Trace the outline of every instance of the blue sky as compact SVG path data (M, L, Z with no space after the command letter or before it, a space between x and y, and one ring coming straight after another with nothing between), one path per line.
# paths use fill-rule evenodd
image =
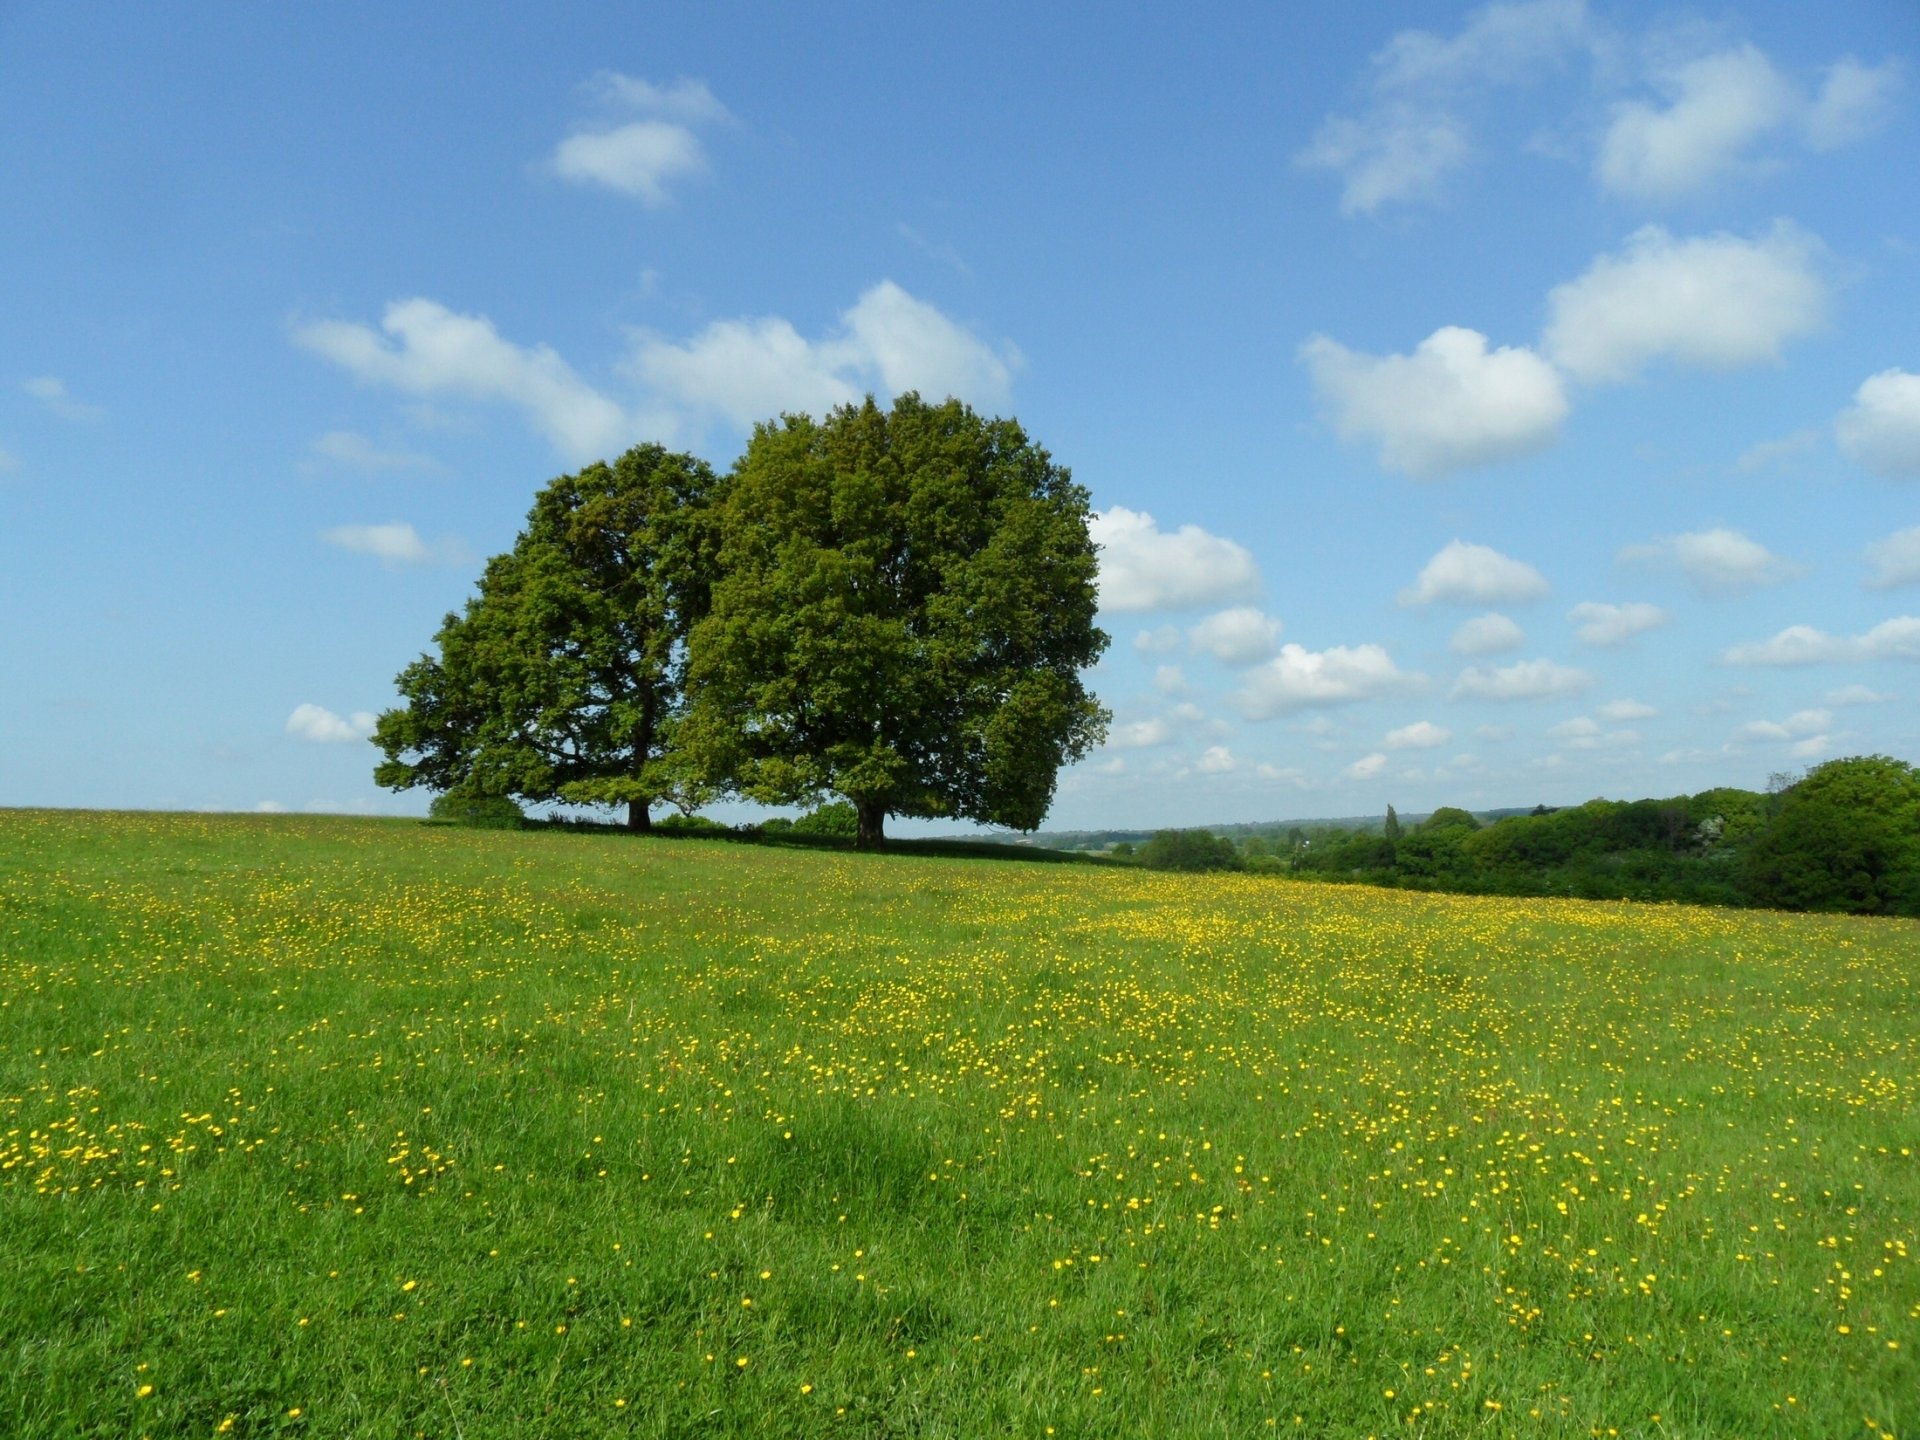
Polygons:
M912 387L1015 416L1093 493L1110 652L1093 683L1116 717L1109 746L1063 776L1051 826L1141 826L1686 793L1866 751L1920 759L1920 184L1920 12L1904 0L1712 7L1529 0L1490 6L967 7L550 6L503 14L450 6L0 5L0 804L418 812L425 799L374 788L368 720L552 475L646 439L731 462L754 419Z

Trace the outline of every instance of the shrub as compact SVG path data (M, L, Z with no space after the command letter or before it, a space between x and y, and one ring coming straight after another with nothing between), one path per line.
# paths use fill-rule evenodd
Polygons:
M731 828L706 816L675 814L664 818L653 826L655 831L667 834L731 834Z
M781 816L775 816L764 821L759 825L759 830L762 835L783 835L791 832L795 827L795 821L789 817Z
M1155 833L1138 851L1138 862L1150 868L1182 871L1230 870L1241 868L1240 857L1232 841L1203 830L1164 830Z
M850 802L838 801L818 806L792 823L792 834L854 838L858 832L858 812Z
M430 805L429 818L442 823L478 828L518 829L524 823L525 817L521 806L512 797L463 794L453 791L436 796Z

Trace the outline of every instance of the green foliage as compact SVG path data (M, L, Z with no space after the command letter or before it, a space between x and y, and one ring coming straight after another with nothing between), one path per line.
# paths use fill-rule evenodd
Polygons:
M1232 841L1203 830L1159 830L1138 850L1138 862L1147 868L1191 872L1240 869L1243 862Z
M525 818L522 807L509 796L481 795L453 791L437 795L429 806L429 817L436 822L479 828L517 829L521 827Z
M1836 760L1817 767L1782 793L1778 813L1748 851L1739 872L1742 890L1753 903L1792 909L1920 916L1920 773L1910 764L1883 755Z
M1402 827L1394 807L1390 804L1387 808L1383 828L1383 837L1390 843L1399 841L1403 835Z
M687 632L706 607L713 545L706 510L715 479L704 461L649 445L550 482L538 495L514 549L491 559L463 613L447 615L429 653L402 671L396 682L404 704L381 715L373 738L385 754L375 781L396 790L415 786L628 807L630 825L645 829L649 804L665 796L691 808L709 793L669 743L680 707Z
M836 410L821 422L797 415L757 427L719 506L719 563L710 612L693 631L689 683L692 706L684 740L704 776L763 802L783 805L835 792L856 806L860 844L878 844L886 815L959 816L1028 830L1038 825L1051 802L1057 771L1099 742L1107 717L1079 678L1108 642L1094 624L1096 555L1088 530L1088 494L1011 420L985 420L956 400L933 406L908 393L884 411L871 400Z
M1130 841L1121 841L1114 844L1108 852L1114 857L1131 859L1136 855L1136 846Z
M859 817L855 806L847 802L839 801L820 805L790 823L790 831L795 834L849 838L858 837Z
M1429 833L1447 830L1462 830L1470 832L1481 828L1480 821L1468 811L1455 807L1443 806L1436 810L1418 827L1420 831Z
M666 817L654 824L653 829L660 833L687 835L729 835L733 833L732 828L707 816L683 814L675 814Z
M762 835L780 835L791 833L795 827L795 822L792 818L784 816L773 816L762 822L759 827Z

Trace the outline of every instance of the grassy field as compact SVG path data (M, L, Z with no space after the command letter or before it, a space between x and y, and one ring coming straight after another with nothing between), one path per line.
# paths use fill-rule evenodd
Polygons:
M369 820L0 812L0 1433L8 1436L1207 1435L1920 1435L1920 925L1615 904L1463 898L1103 868L553 833L484 833Z

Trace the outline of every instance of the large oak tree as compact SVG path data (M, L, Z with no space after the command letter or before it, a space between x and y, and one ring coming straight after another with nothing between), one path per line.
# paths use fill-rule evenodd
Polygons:
M686 745L708 779L766 803L794 803L834 792L857 807L860 846L881 844L886 815L955 816L1027 829L1037 827L1051 803L1058 769L1100 741L1108 717L1080 680L1108 643L1094 623L1097 551L1088 534L1088 494L1010 419L984 419L955 399L933 406L909 392L884 411L872 400L838 409L821 421L794 415L757 427L716 508L720 539L710 610L692 632Z
M648 829L650 804L663 798L695 803L704 793L670 741L680 715L687 633L706 606L713 563L708 511L716 479L704 461L649 445L552 481L540 491L513 550L491 559L463 613L449 614L435 638L438 653L423 655L396 678L405 705L382 714L373 737L386 756L374 778L387 786L626 806L631 828Z

